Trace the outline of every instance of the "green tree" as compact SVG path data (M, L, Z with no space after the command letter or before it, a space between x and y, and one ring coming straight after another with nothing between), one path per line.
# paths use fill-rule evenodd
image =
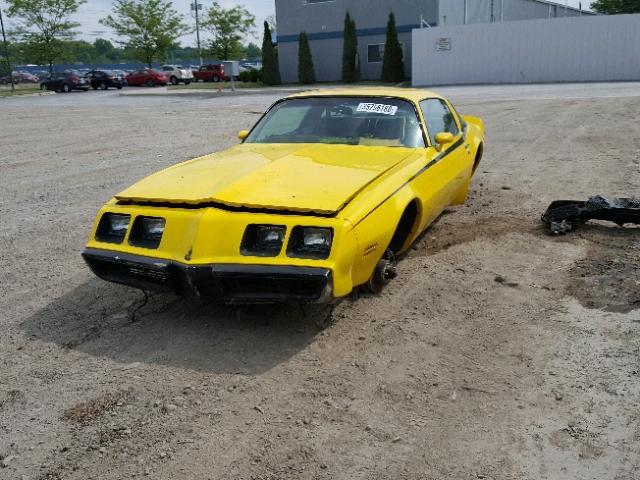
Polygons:
M11 70L9 66L9 63L4 55L3 51L3 55L0 59L0 78L4 77L8 77L11 73Z
M355 22L351 17L349 12L347 11L344 22L344 41L343 48L342 71L342 80L345 82L354 82L359 80L358 44L357 35L357 31Z
M176 39L190 31L183 21L183 16L173 9L172 2L164 0L115 0L113 14L99 20L102 24L113 29L119 37L125 38L120 43L130 50L134 52L135 58L142 61L150 67L155 59L162 61L166 60L170 48L176 44Z
M302 84L311 84L316 82L312 55L308 39L306 32L301 32L299 36L298 72L299 82Z
M278 52L272 40L272 34L269 25L265 20L264 25L264 33L262 51L263 75L262 82L268 85L277 85L281 84L281 80L279 68Z
M97 58L95 50L92 44L83 40L74 40L70 41L64 42L62 47L65 55L62 58L67 61L74 63L96 63Z
M405 79L404 70L403 53L401 45L399 41L394 14L391 12L389 16L383 60L382 73L382 82L395 83L401 82Z
M100 38L98 38L94 41L93 46L96 58L95 59L95 63L102 62L115 62L119 60L122 52L118 49L108 40Z
M207 29L213 34L213 38L210 43L210 51L213 56L221 60L227 60L243 56L244 50L241 41L246 35L250 33L255 26L255 18L247 9L242 6L238 5L228 9L223 8L217 1L213 1L212 6L207 12L202 23L203 28Z
M65 56L64 40L69 40L73 38L74 30L80 24L73 22L70 18L86 0L7 0L8 7L7 12L8 16L12 18L16 25L13 35L26 44L25 49L36 63L44 63L49 65L49 71L53 72L53 62Z
M597 0L591 3L591 7L598 12L606 14L625 14L640 13L640 0Z
M250 58L254 58L261 57L262 53L261 48L257 45L255 43L251 42L245 48L245 57Z

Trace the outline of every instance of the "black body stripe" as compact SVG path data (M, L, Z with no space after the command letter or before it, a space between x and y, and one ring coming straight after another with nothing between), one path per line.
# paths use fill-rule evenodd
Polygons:
M433 166L439 162L458 148L463 145L466 139L464 134L455 142L454 142L448 150L442 152L426 165L417 172L404 183L394 191L362 218L354 227L363 221L381 206L407 185Z

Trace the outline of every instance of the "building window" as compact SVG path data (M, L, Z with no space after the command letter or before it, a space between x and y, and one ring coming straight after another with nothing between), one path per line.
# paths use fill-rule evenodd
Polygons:
M372 44L368 46L368 54L367 58L368 63L378 63L383 61L384 51L385 44Z
M369 44L367 47L367 63L379 63L383 62L385 43L379 44ZM403 58L404 56L404 45L402 42L400 45L403 52Z

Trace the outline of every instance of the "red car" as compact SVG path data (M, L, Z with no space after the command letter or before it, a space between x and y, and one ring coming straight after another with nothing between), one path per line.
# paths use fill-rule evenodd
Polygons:
M192 72L196 82L201 81L205 82L209 81L214 82L224 81L228 81L230 79L225 75L224 64L211 64L202 66L197 70L193 70Z
M149 87L153 87L157 85L164 86L168 83L169 79L166 75L160 72L147 68L147 69L135 71L126 76L127 83L131 86L140 86L144 85Z

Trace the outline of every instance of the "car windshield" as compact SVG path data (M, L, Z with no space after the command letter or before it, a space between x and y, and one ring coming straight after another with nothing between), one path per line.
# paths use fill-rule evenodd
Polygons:
M246 143L313 143L424 148L424 139L414 106L410 102L400 99L384 97L310 97L283 101L274 106L261 120L246 139Z

